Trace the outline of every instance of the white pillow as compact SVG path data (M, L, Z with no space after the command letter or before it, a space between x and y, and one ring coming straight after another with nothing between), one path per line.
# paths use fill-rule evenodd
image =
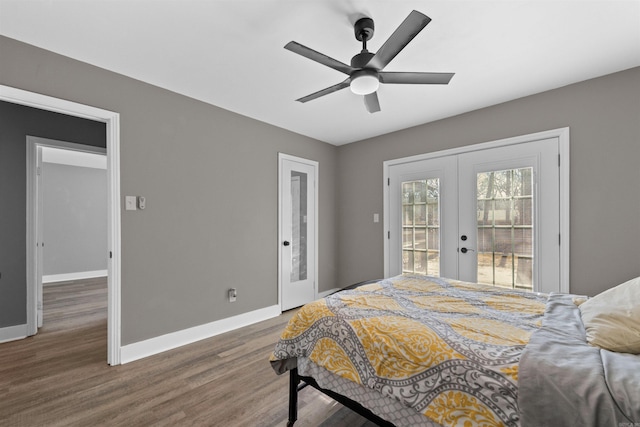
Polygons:
M601 293L579 305L587 336L587 341L592 345L615 352L640 354L640 276Z

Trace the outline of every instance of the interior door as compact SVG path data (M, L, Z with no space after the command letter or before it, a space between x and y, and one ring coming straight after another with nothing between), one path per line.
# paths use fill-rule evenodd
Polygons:
M386 272L388 276L406 273L426 274L523 290L547 292L560 291L560 222L558 148L557 138L536 141L479 150L397 164L389 167L389 230L388 235L389 247Z
M317 202L316 187L318 163L313 161L280 154L279 163L279 173L280 177L279 188L279 267L281 306L283 311L300 306L314 300L317 294L316 283Z

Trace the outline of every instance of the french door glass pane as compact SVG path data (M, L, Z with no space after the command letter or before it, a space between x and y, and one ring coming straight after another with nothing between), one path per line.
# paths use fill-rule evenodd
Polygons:
M402 182L402 249L402 266L403 272L433 275L439 276L440 264L439 193L439 178Z
M533 290L533 211L532 168L522 168L481 173L477 174L477 190L478 282L509 288Z
M291 282L303 281L307 279L307 174L301 172L291 171L291 193L292 231L291 254Z

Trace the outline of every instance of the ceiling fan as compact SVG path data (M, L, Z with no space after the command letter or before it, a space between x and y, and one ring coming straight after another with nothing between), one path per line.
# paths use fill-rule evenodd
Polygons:
M367 51L367 43L372 37L374 33L374 23L372 19L367 17L361 18L353 25L356 39L362 42L362 51L351 59L352 64L348 65L293 41L283 46L288 50L348 75L347 79L337 84L296 100L304 103L345 88L349 86L353 93L364 96L364 102L368 113L380 112L380 107L377 92L380 83L389 84L448 84L455 73L411 72L387 72L383 70L396 55L432 20L418 11L413 10L375 54Z

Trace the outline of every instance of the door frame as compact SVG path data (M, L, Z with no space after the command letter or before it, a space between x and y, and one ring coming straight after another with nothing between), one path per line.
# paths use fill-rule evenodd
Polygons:
M108 246L110 254L108 261L108 295L107 360L109 365L119 365L121 361L121 229L120 206L120 117L118 113L90 106L8 86L0 85L0 100L21 105L101 122L106 124L107 174ZM34 335L37 331L37 299L35 284L35 246L30 243L34 241L34 236L27 232L27 335ZM27 222L32 224L35 219L35 214L27 218Z
M314 286L314 299L318 298L318 259L319 215L318 217L319 209L318 205L319 197L319 162L279 152L278 155L278 229L277 234L278 256L278 266L277 270L278 276L278 305L282 312L282 263L283 259L282 248L282 241L284 240L282 235L284 222L282 206L282 180L283 162L286 160L297 162L313 167L314 173L314 222L312 231L314 235L314 258L313 256L314 268L313 278Z
M569 127L567 127L545 131L487 142L429 153L385 161L383 163L383 213L384 221L383 230L384 276L389 277L389 259L391 251L389 237L391 230L389 201L390 195L390 167L402 164L489 149L553 138L558 138L560 156L559 160L560 230L560 291L568 294L570 287L570 222L570 176L569 172L570 160L569 151L570 131Z

